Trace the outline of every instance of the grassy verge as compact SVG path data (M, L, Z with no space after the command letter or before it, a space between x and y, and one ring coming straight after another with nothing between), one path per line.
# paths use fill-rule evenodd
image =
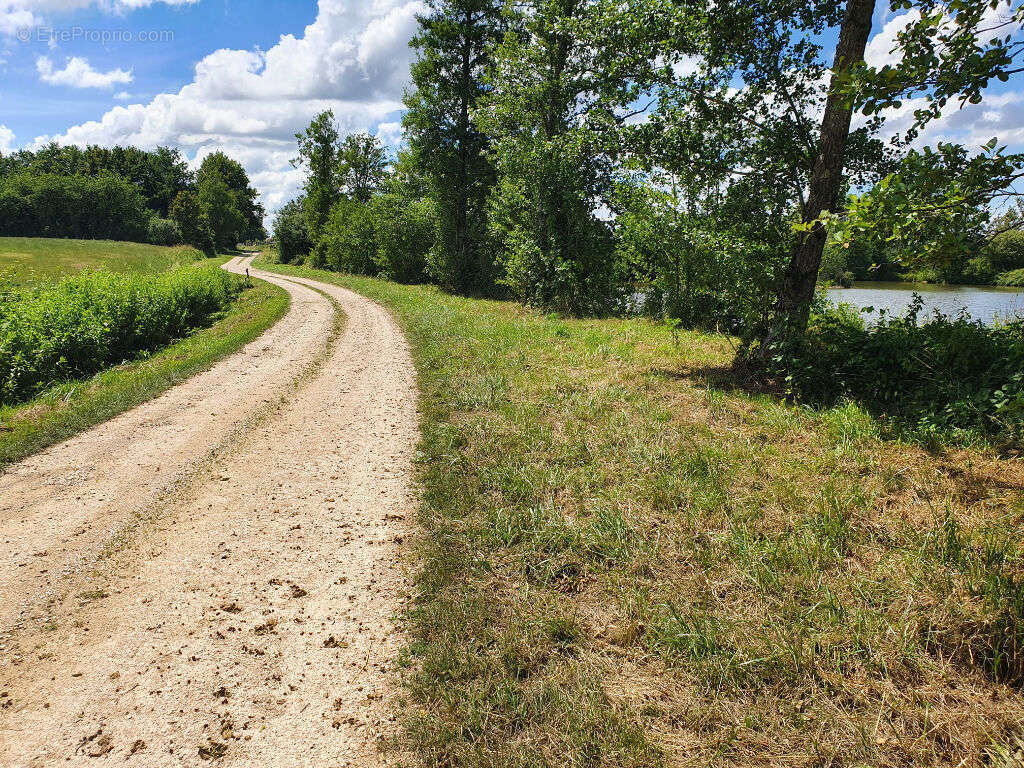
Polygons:
M418 369L423 417L419 474L424 488L417 599L409 617L407 742L424 766L649 766L672 765L918 766L1011 765L1024 737L1024 569L1021 557L1024 473L1020 459L973 448L937 453L879 438L877 423L853 405L811 411L714 385L732 354L727 338L683 332L676 347L665 328L637 320L569 320L537 314L512 304L461 299L433 290L291 267L269 267L348 286L388 306L406 329Z
M25 404L0 409L0 469L33 453L111 418L156 396L178 383L202 371L257 337L285 314L289 305L287 291L257 280L252 289L243 292L218 322L143 359L109 369L89 379L62 384Z
M161 272L180 264L188 263L202 259L202 253L188 246L166 247L130 242L39 238L1 237L0 242L0 277L5 273L17 283L49 282L89 269L102 269L114 272L146 273Z

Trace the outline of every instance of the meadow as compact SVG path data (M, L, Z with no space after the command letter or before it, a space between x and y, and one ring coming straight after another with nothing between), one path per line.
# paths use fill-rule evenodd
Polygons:
M219 269L227 257L196 262L199 252L189 248L166 248L133 243L5 238L0 240L0 274L7 274L0 291L0 468L130 409L217 362L259 336L288 311L288 292L261 281L250 284Z
M203 258L202 253L188 246L167 247L130 242L44 238L1 237L0 242L0 275L17 284L50 282L87 270L101 269L118 273L147 273L160 272L180 264L190 263Z
M1024 746L1024 572L1019 532L1024 516L1024 470L1018 453L981 447L933 449L884 437L878 420L849 402L818 408L801 407L728 385L733 340L721 335L681 331L675 336L663 325L637 319L577 320L538 313L516 304L453 297L436 289L261 262L267 268L341 284L385 304L405 327L418 368L423 430L418 469L423 488L417 558L417 598L407 617L405 748L424 765L471 766L853 765L898 766L1012 765Z

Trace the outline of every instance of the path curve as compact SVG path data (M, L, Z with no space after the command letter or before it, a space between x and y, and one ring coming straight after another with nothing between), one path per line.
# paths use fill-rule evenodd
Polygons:
M358 766L383 764L377 742L392 730L393 663L401 640L394 620L408 594L400 552L413 520L412 463L417 433L415 375L406 341L394 320L378 304L337 286L250 270L291 293L291 309L278 324L238 353L138 408L9 468L0 478L0 766L94 765L108 761L149 766L209 765ZM224 268L243 273L252 258L235 258Z

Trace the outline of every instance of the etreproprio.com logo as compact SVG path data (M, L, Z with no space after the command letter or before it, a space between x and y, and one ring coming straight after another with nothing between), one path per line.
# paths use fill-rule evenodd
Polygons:
M82 42L104 45L119 43L167 43L174 42L174 30L139 30L91 28L78 26L62 28L43 26L18 29L17 36L21 42L40 42L50 44Z

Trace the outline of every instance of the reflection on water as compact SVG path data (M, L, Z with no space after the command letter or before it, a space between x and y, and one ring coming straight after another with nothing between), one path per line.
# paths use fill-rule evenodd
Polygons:
M972 318L990 325L997 319L1005 321L1017 317L1024 318L1024 289L983 286L943 286L924 284L867 282L855 284L852 288L827 288L827 296L834 304L845 303L861 309L867 307L874 308L868 317L877 317L879 310L885 309L889 315L900 315L907 309L915 292L922 296L924 307L919 317L921 321L928 319L935 310L954 316L964 310Z

